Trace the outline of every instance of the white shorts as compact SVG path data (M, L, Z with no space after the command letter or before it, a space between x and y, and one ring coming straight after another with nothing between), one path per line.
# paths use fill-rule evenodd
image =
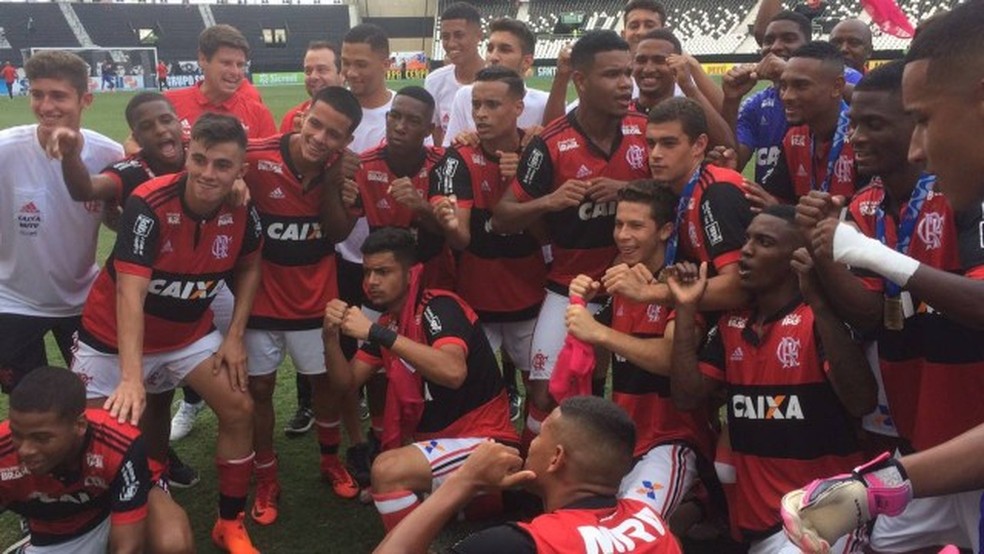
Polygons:
M622 481L618 493L618 497L638 500L649 505L664 519L669 519L686 494L693 486L697 478L697 457L692 448L682 444L667 444L654 447L638 460Z
M489 439L485 438L459 438L457 439L436 439L413 443L425 456L431 468L432 474L432 491L437 489L443 482L461 466L472 452Z
M531 348L536 319L514 322L482 323L482 327L494 352L498 352L500 349L506 353L517 369L526 372L530 371Z
M213 323L222 335L226 335L230 326L234 307L235 300L231 290L224 281L220 285L210 305L213 315Z
M247 367L249 376L262 376L274 373L289 354L298 373L310 375L326 374L324 347L321 328L306 330L279 331L247 329L244 335L244 342L247 353Z
M979 551L978 523L981 515L980 508L981 490L977 490L958 494L916 499L912 500L901 514L895 517L878 516L875 521L870 541L872 549L882 553L905 552L933 546L952 544L975 552Z
M109 546L110 524L110 519L108 516L98 525L86 533L63 543L45 546L36 546L29 544L25 547L24 554L60 554L93 553L107 552Z
M530 380L545 381L550 379L557 356L562 348L567 332L565 324L566 311L569 305L569 298L548 290L536 321L531 348L532 352L531 361ZM601 304L592 302L586 306L593 315L601 309Z
M789 541L784 531L780 531L774 534L750 544L748 554L802 554L801 550ZM866 530L859 530L854 534L843 537L831 546L829 553L834 554L859 554L865 552L865 548L868 543Z
M217 331L213 331L200 339L178 350L148 354L143 355L143 378L146 392L151 394L169 391L181 385L186 376L194 370L197 366L217 352L222 342L222 335ZM118 355L101 352L81 341L77 341L77 348L72 365L72 371L78 375L86 385L87 399L108 398L118 387L121 377Z

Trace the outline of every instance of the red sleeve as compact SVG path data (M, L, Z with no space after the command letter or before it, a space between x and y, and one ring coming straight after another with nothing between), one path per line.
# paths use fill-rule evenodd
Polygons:
M282 119L279 131L281 133L288 133L293 131L293 121L295 116L298 111L296 107L289 110Z

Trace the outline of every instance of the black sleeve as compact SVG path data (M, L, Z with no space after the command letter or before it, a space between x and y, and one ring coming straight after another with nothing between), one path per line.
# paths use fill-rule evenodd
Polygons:
M258 250L262 244L262 237L263 229L261 220L253 204L249 203L247 207L247 222L245 226L244 235L243 246L240 252L240 257L244 257Z
M380 346L377 344L367 340L362 342L362 343L358 350L376 359L382 359L382 354Z
M144 199L136 196L131 196L127 200L118 225L118 232L113 254L116 260L149 268L153 266L157 253L161 227L157 216Z
M553 165L548 146L542 138L534 137L523 151L517 170L517 179L525 194L532 198L537 198L545 196L553 191Z
M471 184L470 171L461 156L455 148L449 148L445 155L431 171L428 197L455 195L458 200L473 200L473 190Z
M142 436L138 436L130 445L121 463L116 477L109 488L110 500L110 509L113 514L123 514L144 508L147 503L149 492L152 485L150 472L147 460L147 453Z
M713 261L725 254L739 251L745 243L746 230L752 219L750 204L738 187L722 183L709 185L702 197L700 207L700 218L708 253Z
M467 345L474 329L474 326L456 300L447 296L438 296L429 300L423 311L421 323L423 327L427 343L431 345L442 339L451 337L459 339Z
M957 214L956 222L958 235L958 245L960 262L965 273L970 272L971 277L976 278L980 271L973 271L984 265L984 214L982 206L976 206L972 209Z
M455 554L536 554L536 546L531 536L514 525L505 524L486 529L472 534L450 548L448 552Z
M780 154L776 163L768 172L765 176L761 184L765 190L784 203L794 204L796 200L795 195L795 191L789 171L788 161L786 155L785 146L780 149Z
M718 324L708 332L704 343L700 348L698 356L699 362L709 365L723 372L726 370L725 361L725 350L718 326Z

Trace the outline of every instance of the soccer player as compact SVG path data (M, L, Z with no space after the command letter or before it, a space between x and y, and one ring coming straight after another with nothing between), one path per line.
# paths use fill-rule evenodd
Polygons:
M672 97L649 112L646 136L650 148L649 165L654 179L666 185L681 198L676 207L674 231L668 240L665 266L671 261L689 260L697 263L706 262L713 267L714 275L709 278L708 290L701 298L701 309L707 311L741 308L747 304L747 298L740 285L738 263L746 229L751 219L751 210L741 188L742 176L734 171L705 163L708 128L705 113L694 100ZM672 306L673 302L666 284L656 281L646 264L619 263L608 269L600 280L607 291L640 302Z
M489 443L479 446L457 472L385 538L375 552L379 554L402 552L424 552L445 523L475 495L521 485L541 496L546 513L527 523L506 523L472 534L451 548L451 552L462 554L485 552L561 552L565 553L615 551L619 548L639 554L677 554L683 552L663 520L647 505L636 500L615 497L622 476L631 466L635 432L632 420L620 409L607 400L589 396L565 399L544 422L541 434L533 443L524 465L517 451L504 445Z
M62 368L41 366L28 373L10 397L9 419L0 424L0 465L5 477L0 483L0 505L28 519L30 534L26 552L51 553L98 552L159 552L187 553L195 549L187 516L162 488L154 485L148 466L144 441L136 427L118 422L101 409L86 409L85 386L77 376Z
M738 169L742 170L753 157L755 165L754 181L761 184L769 170L780 160L780 149L788 127L778 84L787 60L795 50L809 42L811 35L811 24L803 15L788 11L782 11L772 17L767 27L761 49L762 59L758 64L748 64L737 66L726 73L722 82L724 97L721 113L736 135L738 146ZM847 85L854 85L862 76L851 68L844 68L844 78ZM753 90L759 80L770 80L774 84L754 94L743 102L742 98Z
M253 442L256 453L254 461L257 488L251 513L254 522L269 526L279 517L278 501L281 490L278 478L278 462L273 443L274 414L273 399L277 371L288 352L298 373L306 376L312 388L312 403L321 455L320 472L340 497L353 498L359 489L336 455L340 440L339 397L332 397L327 378L321 332L324 304L330 299L338 297L333 243L346 235L350 227L337 220L333 228L322 226L323 195L340 195L340 170L328 166L341 164L340 156L359 123L362 112L355 97L343 87L326 87L313 96L300 132L279 135L249 144L246 160L252 170L245 177L263 227L262 276L244 336L249 376L249 390L254 402Z
M252 403L247 390L246 357L242 338L260 277L259 252L262 240L259 217L252 207L227 205L226 196L245 170L246 136L241 124L231 116L204 114L193 128L185 172L156 178L137 188L126 201L113 254L99 275L86 303L72 370L83 377L91 404L104 406L114 418L136 424L145 410L145 393L162 393L185 381L200 393L219 418L216 456L220 492L219 516L211 535L217 546L234 553L255 552L243 524L243 513L252 467ZM215 329L209 305L221 281L235 278L236 295L231 325L224 339ZM163 461L167 447L166 417L155 416L153 422L165 421L159 428L146 429L150 459Z
M842 54L832 45L821 41L814 41L799 48L791 56L783 71L779 81L780 93L789 127L783 140L778 161L766 176L761 187L751 184L747 186L751 202L760 207L776 201L793 204L811 191L816 190L850 198L858 187L853 146L847 138L849 130L848 106L842 99L845 82L843 76L844 66Z
M419 504L416 494L432 491L454 472L474 449L490 439L515 445L518 439L509 420L507 397L498 363L474 311L452 292L423 287L413 236L407 229L387 228L372 232L364 244L365 286L369 300L385 309L379 323L373 323L358 309L337 298L326 305L324 337L329 375L337 387L360 386L371 375L384 368L388 379L386 418L383 441L384 450L372 465L372 496L386 529L391 529ZM351 364L347 363L338 343L341 332L365 342ZM418 441L402 447L405 437Z
M174 105L180 119L185 141L189 140L191 127L203 113L210 112L232 115L239 119L249 138L263 138L276 134L277 128L269 109L262 103L257 92L246 79L246 66L250 50L249 43L239 30L227 24L219 24L207 28L199 35L198 60L204 79L195 85L181 89L170 90L165 94Z
M203 113L218 113L232 115L240 121L246 132L248 138L263 138L276 134L276 126L270 111L262 102L257 91L244 77L250 49L248 42L239 30L227 24L219 24L207 28L199 35L198 52L198 62L204 77L202 81L190 87L169 91L166 95L173 105L181 123L184 141L189 142L191 128ZM196 391L184 386L184 397L171 423L173 441L182 438L192 430L197 415L205 406ZM223 285L212 306L220 329L225 329L231 316L232 302L227 286Z
M102 86L103 90L115 91L116 87L116 78L117 78L115 65L111 59L106 59L100 66Z
M653 303L637 303L614 293L609 303L594 317L581 305L572 304L565 315L568 332L579 339L612 353L612 399L629 414L635 423L637 433L633 456L636 461L619 488L619 498L631 498L646 503L662 517L668 519L696 482L698 459L711 460L714 440L709 424L709 412L678 410L673 404L670 392L669 370L675 322L670 318L670 308ZM652 180L631 181L619 194L615 220L614 239L620 253L617 261L630 265L643 264L655 275L664 267L668 239L673 235L677 198L673 191ZM581 274L571 282L570 295L590 301L601 288L601 283Z
M451 114L451 108L456 92L464 85L471 84L474 80L475 75L485 64L478 50L478 46L483 37L481 14L473 5L465 2L454 2L441 12L440 25L440 40L445 53L446 64L435 71L430 72L425 79L424 87L434 97L435 103L433 142L437 145L443 144Z
M13 87L18 75L17 70L9 61L5 61L3 66L0 70L0 77L2 77L6 86L9 97L12 100L14 96Z
M469 86L479 142L476 146L462 145L451 148L431 173L429 193L436 217L450 246L460 252L457 260L455 290L478 314L494 351L502 350L514 366L527 374L530 370L531 342L537 313L543 300L546 268L539 240L529 229L517 234L506 235L493 232L490 225L493 209L515 176L524 132L517 128L518 119L524 111L524 82L517 73L501 65L492 65L480 71L473 86ZM514 386L515 377L504 368L510 395L510 406L518 419L520 401Z
M922 373L923 381L929 376L925 396L920 395L919 408L930 411L917 422L930 437L948 439L951 432L973 422L963 414L965 407L973 417L979 404L980 370L975 342L968 343L961 327L981 328L980 308L984 294L980 282L980 207L984 194L979 178L980 160L974 153L982 139L972 130L980 127L981 119L978 113L965 111L980 103L972 96L984 72L979 59L984 47L976 30L984 19L984 6L977 2L959 6L922 29L909 52L902 82L903 105L915 120L908 157L912 163L926 163L926 170L938 175L938 185L958 217L957 228L963 275L941 270L911 255L903 254L836 222L821 222L813 238L825 255L854 267L869 270L895 283L933 309L934 315L951 320L944 335L928 334L941 337L935 346L928 337L922 340L929 370ZM922 497L966 491L982 487L980 456L970 454L981 449L981 424L973 429L936 447L900 460L904 473L892 470L878 476L882 463L859 469L858 475L875 486L875 478L886 487L870 500L880 500L883 507L874 507L868 499L852 494L850 501L860 500L860 523L878 514L896 515L902 511L911 496ZM828 496L811 486L808 496L799 491L786 502L789 532L812 551L820 539L827 541L855 526L853 509L850 524L828 518L845 512L836 495ZM949 526L960 520L958 526L975 550L980 546L975 524L980 514L967 503L959 512L950 512ZM962 341L975 355L968 363L948 364L956 345L945 340ZM956 395L943 402L961 406L961 411L929 405L949 392ZM849 487L836 487L835 492L852 492ZM824 527L824 521L835 522L832 527ZM903 304L904 316L912 313ZM797 532L795 521L803 521ZM832 248L835 235L838 247ZM904 481L907 472L911 485Z
M86 296L98 272L95 260L97 239L103 208L100 202L79 203L73 200L65 186L62 171L46 155L45 148L52 132L59 127L67 127L83 136L80 158L88 173L93 173L123 157L122 146L105 136L81 127L82 111L92 103L86 62L74 54L53 50L41 52L29 58L24 70L31 82L30 102L37 124L12 127L0 131L0 205L5 207L0 217L0 334L0 387L8 394L25 373L48 362L43 338L50 330L54 334L63 358L70 364L72 340Z
M409 228L414 234L418 247L417 258L424 266L423 278L426 287L452 289L454 285L453 260L441 234L431 207L427 200L431 173L444 154L443 149L424 145L426 138L432 133L434 100L424 88L417 86L407 86L398 91L387 114L385 144L363 154L361 166L356 172L355 180L358 185L358 197L350 197L350 217L365 216L370 230L386 227Z
M675 301L676 319L670 375L672 396L678 407L686 410L701 406L708 396L726 394L727 416L736 481L728 502L734 535L750 545L750 553L795 552L780 529L779 505L782 492L804 477L852 468L861 458L852 419L868 413L875 405L876 385L864 355L819 289L802 235L794 222L795 210L792 206L771 206L754 218L748 229L748 239L741 251L741 286L753 297L751 308L723 313L699 350L695 331L697 306L707 286L707 263L702 263L699 270L691 263L678 264L668 280ZM858 546L848 536L832 551L853 553Z
M159 92L163 92L164 88L170 89L170 85L167 83L167 79L169 71L167 64L163 60L159 60L156 69L156 75L158 83Z
M292 108L284 115L280 127L280 133L300 132L303 122L303 117L316 93L329 86L338 86L342 84L340 55L337 46L327 41L311 41L308 45L303 62L305 78L304 82L309 98ZM314 424L314 415L312 409L312 388L304 374L297 372L295 379L297 395L297 409L283 430L288 437L304 435Z
M554 259L547 275L546 296L540 311L533 339L529 394L529 410L524 441L530 441L554 405L547 386L566 333L559 324L568 305L567 290L571 279L582 273L598 279L616 254L612 238L616 193L629 181L647 177L649 173L646 161L645 120L641 114L628 111L632 96L631 61L628 44L612 31L591 31L583 35L574 46L571 57L574 81L582 104L568 115L551 123L539 136L532 139L523 153L514 181L493 210L492 231L499 233L519 233L541 219L545 222L553 249ZM593 302L592 309L596 312L600 305Z
M489 24L489 36L485 59L487 66L500 65L513 71L522 77L532 68L536 40L535 36L525 23L509 18L500 18ZM472 113L472 85L464 85L455 94L451 109L451 115L444 135L443 144L446 148L463 132L473 132L476 128ZM547 99L547 92L527 87L523 99L523 109L517 123L520 128L527 129L541 126L543 122L543 114Z
M868 24L858 19L849 18L839 22L830 32L829 42L839 49L843 56L847 66L863 74L867 73L867 62L871 58L873 50L871 29Z
M303 61L304 81L305 89L308 94L309 98L287 111L283 118L279 129L281 133L298 132L303 124L303 116L316 93L329 86L338 86L342 85L341 68L341 60L337 45L327 41L311 41L308 45Z

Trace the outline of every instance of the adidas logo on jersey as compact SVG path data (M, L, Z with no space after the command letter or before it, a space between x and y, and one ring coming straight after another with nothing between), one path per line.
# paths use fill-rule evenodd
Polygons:
M797 172L797 177L807 177L808 175L803 165L801 163L798 167Z
M284 192L282 191L281 187L278 187L269 193L268 197L274 199L284 199L286 196Z
M576 174L576 178L581 179L589 176L593 173L589 168L582 164L578 170Z
M742 349L739 347L732 351L729 360L735 362L742 361L744 358L744 354Z
M161 248L161 253L170 253L174 251L172 244L170 240L167 240Z
M376 207L380 209L387 210L391 209L391 206L386 198L382 198L376 203Z
M482 192L490 193L491 192L491 188L487 180L483 180L481 184L480 188Z
M42 220L41 212L33 202L29 202L20 208L17 215L18 226L20 234L24 236L37 236Z

